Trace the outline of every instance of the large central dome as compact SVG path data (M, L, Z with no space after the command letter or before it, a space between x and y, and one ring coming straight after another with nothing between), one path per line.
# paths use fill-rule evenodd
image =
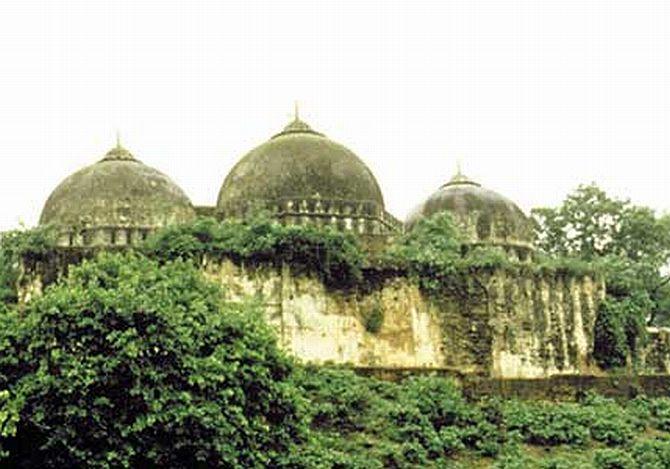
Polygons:
M294 120L271 139L250 151L236 164L225 179L218 195L217 210L222 217L242 217L259 208L270 210L283 222L295 224L315 223L331 225L341 229L370 234L382 234L398 222L384 211L384 202L381 190L372 172L353 152L316 131L296 116Z
M225 179L219 194L217 206L224 213L234 209L234 205L242 201L271 200L290 198L317 197L324 199L333 199L374 202L383 207L384 203L381 191L372 173L362 161L349 149L327 138L322 134L313 130L304 122L297 118L281 132L248 153L238 162Z

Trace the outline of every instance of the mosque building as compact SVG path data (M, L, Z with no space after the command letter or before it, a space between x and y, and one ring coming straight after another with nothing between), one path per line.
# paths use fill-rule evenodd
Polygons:
M137 244L159 227L191 221L198 215L212 214L221 219L250 217L262 209L284 224L328 226L355 233L364 238L384 238L411 228L421 219L443 211L450 211L463 229L468 243L499 245L523 260L533 251L530 222L516 204L468 179L460 172L419 206L403 224L386 210L382 190L370 169L355 153L310 127L296 113L295 118L281 131L243 156L224 179L215 207L194 207L186 194L168 176L142 163L118 142L101 160L74 173L59 184L46 201L39 221L40 225L54 225L59 229L59 246L121 246Z
M591 373L595 317L605 289L601 279L582 274L527 268L512 271L503 269L472 272L469 280L485 294L432 297L404 272L375 272L376 266L366 266L364 275L378 276L374 287L339 291L328 287L316 276L293 272L289 266L237 264L230 259L205 256L200 267L208 278L224 286L223 292L233 302L252 296L261 298L268 322L276 329L280 345L291 354L311 363L347 363L358 367L455 369L462 373L499 377L539 378L553 375ZM222 182L215 206L195 207L184 192L167 175L142 163L119 143L100 160L70 175L55 188L44 205L39 224L56 227L59 245L48 260L24 260L18 291L21 301L28 301L92 250L86 248L118 248L135 245L161 227L189 222L199 216L213 216L219 219L245 219L262 210L283 224L322 226L356 234L369 249L415 227L420 220L449 211L463 231L465 248L484 245L500 247L512 258L532 264L534 251L531 222L514 202L464 176L461 171L420 204L403 224L386 210L382 190L370 169L355 153L312 128L297 115L285 128L240 158ZM670 371L670 353L663 356L663 366ZM377 327L369 328L369 317L377 317Z

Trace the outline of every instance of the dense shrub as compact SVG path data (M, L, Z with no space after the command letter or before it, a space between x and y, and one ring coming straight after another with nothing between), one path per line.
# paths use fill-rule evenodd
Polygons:
M285 226L261 214L252 219L244 221L227 220L222 222L209 218L201 218L192 223L167 227L150 236L142 247L142 251L151 257L163 260L200 258L205 255L225 256L240 261L271 263L279 265L285 263L296 270L318 274L327 285L344 287L349 286L360 280L364 254L355 237L350 233L344 233L329 227L299 226Z
M2 439L9 454L8 464L34 467L207 466L270 465L284 455L300 437L302 427L298 397L290 383L293 364L277 349L272 332L265 326L256 307L223 304L217 287L204 281L194 266L183 262L169 262L162 266L134 254L120 255L104 254L73 269L63 283L48 287L43 296L32 301L21 314L14 312L0 316L0 388L9 391L8 401L20 409L15 437Z
M635 430L640 432L645 430L651 423L651 417L650 400L645 396L636 396L635 398L626 402L624 407L629 419Z
M590 421L577 404L534 402L511 401L505 404L503 412L508 431L518 431L526 442L533 444L552 446L565 444L572 445L583 445L588 442L590 434L588 425Z
M581 408L587 415L589 419L589 429L593 440L604 443L610 446L622 445L630 442L634 435L636 424L635 418L631 416L618 404L614 400L591 394L585 400L582 404Z
M609 448L605 449L596 450L594 458L594 464L597 469L635 469L638 467L630 454L626 450Z
M638 349L645 339L645 316L650 309L652 305L647 293L642 291L634 291L621 298L616 298L611 295L601 302L596 319L594 331L594 357L600 366L606 369L625 367L629 356L636 362Z
M407 270L419 283L423 289L433 292L440 292L457 272L458 263L461 258L461 235L449 212L444 212L421 220L408 232L399 238L389 249L384 260L388 263L394 264Z
M368 379L355 375L352 370L309 366L302 369L296 375L294 381L310 399L308 410L313 428L319 430L335 430L345 433L364 429L380 399L376 394Z
M658 398L650 400L649 404L649 408L652 426L663 431L670 431L670 398L665 397L663 398Z
M25 256L38 260L45 256L55 243L55 231L47 226L33 229L21 229L0 233L0 300L1 304L15 303L17 299L17 281L19 276L21 259Z
M631 447L631 454L638 467L644 469L662 469L670 467L670 440L666 439L663 440L656 439L652 440L645 440L637 442Z

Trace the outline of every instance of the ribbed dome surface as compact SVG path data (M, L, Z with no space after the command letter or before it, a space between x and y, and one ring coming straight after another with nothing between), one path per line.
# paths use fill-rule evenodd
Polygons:
M126 150L118 146L113 149L101 160L74 173L61 182L49 197L43 209L40 219L40 224L52 224L64 227L143 227L152 228L191 220L195 215L191 202L181 189L164 174L138 161Z
M532 248L532 230L530 222L521 209L512 201L494 191L482 187L459 173L414 210L407 219L405 225L410 230L420 220L441 212L448 211L465 228L466 234L471 242L491 243L514 246L520 246Z
M371 201L376 203L383 208L383 196L375 178L366 165L352 152L343 146L312 130L308 125L296 118L283 131L249 152L238 162L226 177L219 193L217 205L219 210L224 212L245 201L269 201L292 198L309 198L318 197L329 200Z

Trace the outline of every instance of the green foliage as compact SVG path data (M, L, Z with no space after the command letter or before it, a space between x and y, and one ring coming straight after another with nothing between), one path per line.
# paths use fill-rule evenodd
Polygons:
M17 299L17 283L20 272L20 262L23 257L27 257L38 260L43 258L55 244L55 231L47 226L31 229L21 229L0 233L0 300L1 304L16 303Z
M170 226L159 231L148 238L141 249L148 256L162 260L183 259L198 259L204 255L225 256L235 260L256 263L287 264L295 269L318 274L325 283L332 286L351 286L361 279L361 269L365 256L357 240L352 234L340 232L329 227L297 226L285 226L261 214L253 219L242 221L227 220L222 222L209 218L202 218L188 224Z
M482 458L489 458L487 467L573 469L595 467L669 468L670 445L670 398L650 399L639 397L624 404L593 394L588 394L579 402L559 402L500 400L467 401L453 380L435 377L413 377L398 383L383 382L359 376L345 369L307 367L297 374L296 383L306 397L312 431L310 439L291 457L292 467L308 467L320 458L325 462L318 467L394 467L398 468L437 467L468 467L468 461L481 463ZM648 429L653 426L656 437L649 436Z
M635 469L638 467L630 454L626 450L615 448L608 448L604 449L596 450L594 459L595 467L598 469Z
M534 265L535 270L541 273L550 273L572 275L577 277L587 275L597 278L602 275L602 267L598 264L593 263L580 258L570 257L556 257L539 254L536 258Z
M594 441L604 443L609 446L619 446L627 444L632 440L635 432L637 423L634 417L628 414L624 408L613 400L593 394L589 394L582 404L581 407L585 413L590 431L591 437Z
M520 438L518 434L513 434L508 442L504 445L498 458L493 466L496 469L525 469L532 466L534 462L524 451L520 443Z
M670 431L670 398L658 398L650 400L649 405L649 410L651 419L651 423L654 428L664 431Z
M638 467L644 469L664 469L670 467L670 439L661 439L643 440L635 443L632 447L630 452Z
M383 325L384 319L384 314L382 309L380 305L374 305L366 314L363 319L363 323L366 331L373 334L378 333Z
M413 229L402 236L391 246L386 254L385 261L405 268L419 283L421 287L429 291L441 291L445 284L449 283L457 273L458 263L461 257L461 236L456 225L447 211L419 221Z
M644 292L638 291L627 297L617 300L610 296L600 303L596 319L594 333L594 357L600 366L604 368L617 368L624 367L627 362L627 357L631 356L635 359L637 352L645 336L645 324L644 317L650 302Z
M6 402L20 411L15 436L3 435L2 441L9 454L8 464L35 467L43 467L250 466L273 465L299 440L303 426L300 416L300 399L290 381L293 365L277 348L273 335L254 306L224 304L218 287L205 281L193 265L180 261L159 264L134 254L119 255L103 254L72 269L67 277L30 303L21 314L13 311L0 317L0 387L10 392Z
M576 404L551 404L543 402L531 402L509 401L503 408L503 415L509 431L515 431L519 433L525 442L537 445L549 446L564 445L583 445L587 443L590 437L588 421L581 409Z
M16 427L19 420L19 411L23 404L20 400L10 399L10 395L8 391L0 391L0 460L7 457L8 453L4 451L2 442L6 439L12 437L16 434Z
M303 369L296 377L296 382L310 398L310 404L308 410L312 427L321 430L337 430L344 433L359 430L364 426L364 422L374 408L377 398L366 379L355 375L352 370L321 368L311 366Z
M610 197L603 190L592 184L580 186L556 208L540 208L532 211L540 250L550 257L565 257L576 258L596 264L603 273L607 289L608 302L600 309L596 331L596 359L603 368L624 367L629 356L635 364L640 346L646 340L645 323L662 322L670 312L670 288L668 278L663 277L661 270L670 261L670 216L657 216L651 209L634 205L629 201Z
M508 401L503 408L504 417L508 430L518 432L526 443L537 445L548 446L566 445L581 446L588 444L591 440L604 443L611 446L617 446L629 443L634 435L635 427L634 421L621 406L611 400L596 396L589 396L582 404Z
M630 201L612 198L596 185L581 185L556 208L538 208L531 211L536 224L537 244L542 251L552 255L575 257L592 260L612 255L627 258L637 262L643 261L659 268L667 263L670 258L670 216L657 217L653 210L646 207L634 206Z

